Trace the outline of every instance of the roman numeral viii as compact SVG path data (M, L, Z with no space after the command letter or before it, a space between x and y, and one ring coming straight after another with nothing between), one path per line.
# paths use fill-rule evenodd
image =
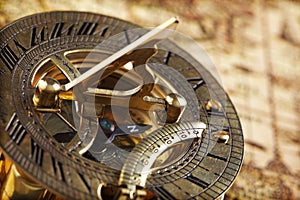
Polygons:
M25 129L22 125L18 118L16 113L13 113L13 114L10 120L5 129L5 131L7 131L10 137L15 143L19 145L23 140L27 133Z

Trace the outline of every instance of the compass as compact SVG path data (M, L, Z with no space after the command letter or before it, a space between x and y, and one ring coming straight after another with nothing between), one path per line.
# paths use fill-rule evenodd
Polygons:
M68 12L63 11L37 14L20 19L3 28L0 32L0 108L0 119L1 175L1 199L214 199L221 198L235 180L241 167L244 147L242 130L236 110L225 91L203 64L171 39L170 35L174 33L174 25L178 23L178 18L171 18L154 29L147 29L123 20L103 15L84 12Z

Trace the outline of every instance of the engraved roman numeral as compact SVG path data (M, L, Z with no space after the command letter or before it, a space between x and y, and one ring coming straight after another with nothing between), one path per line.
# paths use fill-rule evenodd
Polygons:
M77 35L93 35L98 25L98 23L88 22L84 22L79 29L77 33Z
M44 26L40 28L39 27L35 27L32 29L30 46L32 47L41 43L42 42L47 40L48 39L53 39L58 38L62 36L71 35L72 32L74 28L74 24L72 24L66 27L66 23L62 22L58 23L55 23L53 27L54 28L52 28L48 26ZM48 32L48 27L50 30L49 34Z
M25 52L29 49L27 49L16 40L13 40L15 45L17 48L20 55L24 54L24 52Z
M63 35L65 36L66 35L71 35L72 31L74 27L74 24L73 24L68 27L64 29L63 29L65 25L65 23L56 23L51 32L50 39L52 39L60 37Z
M53 39L58 38L62 36L65 36L72 35L73 32L77 35L92 35L96 33L96 30L99 24L94 22L83 22L81 25L80 23L78 29L75 29L75 24L68 24L64 22L54 23L53 25L49 24L47 26L39 27L33 27L32 30L31 34L30 47L36 46L37 45L49 39ZM108 27L103 27L97 34L101 35L99 36L104 36L108 30Z
M0 52L0 57L4 63L8 68L11 72L14 68L14 67L16 64L18 60L19 59L15 53L11 48L10 46L6 45Z
M35 46L42 42L46 40L47 37L45 29L45 26L40 29L42 30L38 30L37 26L36 28L35 26L32 30L31 38L31 42L30 43L31 47Z
M91 192L91 188L92 188L91 184L90 179L85 178L84 175L83 175L80 173L78 173L79 176L82 181L82 182L88 191Z
M19 145L23 140L27 133L25 129L22 125L17 116L14 112L10 120L5 129L5 131L9 132L9 135L14 142Z
M204 81L202 78L197 78L199 77L195 78L190 78L186 80L191 83L194 90L196 90L201 86L206 83Z
M209 185L210 184L192 175L190 175L186 177L187 180L203 188L207 188Z
M56 177L60 180L64 182L66 182L65 176L62 163L58 161L53 157L51 157L52 165L53 170Z
M1 59L11 72L15 68L15 64L16 65L18 61L20 56L18 55L23 55L26 50L27 52L27 50L21 43L16 40L11 40L13 41L13 45L12 43L10 47L8 44L0 51L0 57ZM13 50L14 49L16 50Z
M43 162L44 154L44 150L39 146L38 145L33 139L31 139L31 143L30 147L31 147L30 155L29 155L32 160L36 162L39 166L42 166Z
M100 34L99 35L103 37L104 37L107 32L109 28L110 27L105 27L100 30Z

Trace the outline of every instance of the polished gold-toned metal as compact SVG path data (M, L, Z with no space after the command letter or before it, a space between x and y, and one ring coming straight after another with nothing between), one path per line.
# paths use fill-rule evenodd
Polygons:
M61 112L61 109L59 108L48 108L36 107L35 110L42 113L57 113Z
M81 155L85 153L92 145L96 135L98 127L96 117L93 128L91 128L90 119L96 116L100 118L105 116L112 121L116 120L105 107L112 105L122 107L129 107L130 113L138 113L138 121L133 120L137 123L148 124L156 128L158 127L152 121L161 121L161 123L173 123L178 121L184 111L187 104L186 100L180 94L172 93L168 94L161 86L156 84L159 78L161 84L165 84L165 88L169 88L168 81L159 76L150 68L146 64L151 57L157 53L156 48L144 48L135 50L119 58L106 67L96 79L92 77L88 78L81 84L88 89L84 92L86 98L82 108L81 114L83 118L79 130L72 126L60 113L60 100L68 100L77 101L77 95L73 90L63 91L60 86L61 83L70 82L80 75L79 69L94 67L88 63L96 63L100 62L99 58L103 53L102 51L88 50L79 51L79 50L53 56L38 67L32 81L32 85L37 88L33 96L33 100L37 112L43 112L56 113L70 128L78 133L65 147L71 151L76 151ZM131 87L126 90L117 90L110 86L116 84L121 79L127 82ZM138 144L142 138L128 136L127 139L122 141L122 146L127 146L133 144ZM87 127L93 130L87 136L86 132ZM154 113L149 116L149 111L157 113ZM103 54L109 54L107 51ZM85 110L93 108L93 110ZM175 90L173 87L171 91Z
M180 94L172 93L167 95L160 86L155 84L155 79L159 78L168 85L167 81L162 78L144 64L158 51L154 48L145 48L135 50L128 54L119 58L105 68L101 76L97 79L98 83L94 88L88 87L84 94L92 97L85 100L101 105L111 105L112 101L112 97L115 105L127 107L131 109L135 109L147 111L157 111L166 112L165 116L160 116L160 120L169 123L177 122L180 118L187 104L185 100ZM60 113L59 102L60 99L69 100L77 100L76 94L71 91L63 91L59 86L59 81L53 82L54 78L63 81L72 81L81 74L76 67L84 67L77 64L81 62L100 62L93 54L97 55L104 53L91 50L78 51L78 50L59 55L52 56L38 68L32 83L37 88L33 97L33 101L37 111L42 112ZM120 77L128 82L133 88L126 90L106 89L101 85L104 80L110 77L114 77L116 83ZM144 71L137 69L143 77L134 71L135 67L141 67ZM87 60L79 57L88 55L92 54ZM84 82L83 85L92 85L94 84ZM145 85L144 79L151 83ZM130 104L127 103L130 97ZM96 113L102 113L101 110ZM89 78L85 81L89 82ZM106 55L109 52L104 52Z
M208 101L205 106L206 108L206 110L214 110L221 111L222 109L222 105L219 101L212 99Z
M6 176L8 173L11 167L12 163L9 159L8 160L0 149L0 190L2 185L5 180Z
M6 179L3 185L2 190L1 199L4 200L25 199L40 199L42 198L45 191L45 188L35 182L28 177L24 174L20 173L20 172L16 167L15 165L12 165L6 177Z
M163 105L165 108L166 113L166 117L165 121L168 123L173 123L178 122L187 105L187 103L184 97L179 94L173 93L171 93L165 97L165 99L155 97L151 96L144 96L143 99L146 102Z
M220 143L224 143L226 144L230 138L229 132L225 131L216 131L218 132L214 132L212 135L218 140L216 141Z
M1 157L0 162L0 189L1 191L0 196L1 200L23 200L28 199L33 200L37 199L44 200L66 200L66 199L56 195L48 191L48 190L37 183L25 174L13 164L11 160L5 156L1 151L0 153Z
M178 93L174 93L175 89L170 86L167 80L157 74L145 64L157 51L153 47L142 51L136 50L110 64L96 81L92 79L88 79L82 83L84 86L95 85L95 87L88 87L84 94L87 96L85 104L93 104L84 106L84 108L91 108L95 109L98 118L105 117L112 120L116 120L107 113L106 106L112 105L112 98L115 105L129 107L130 113L138 113L138 120L143 120L142 124L149 124L153 125L153 121L160 121L163 123L174 123L179 121L187 105L185 98ZM61 82L74 80L75 76L68 74L75 70L79 74L78 68L83 67L81 63L89 61L93 63L99 62L99 60L85 60L79 56L86 56L90 53L96 53L92 51L78 51L66 54L61 58L52 56L48 62L42 63L50 68L47 70L45 66L40 66L35 78L32 82L36 85L37 91L39 95L44 95L43 98L34 94L33 101L37 107L36 110L40 112L56 112L59 117L64 118L59 114L60 109L52 105L59 105L59 99L70 100L77 100L76 94L72 90L64 91L60 89L55 90L51 82L54 78L60 80L56 82L57 86ZM64 147L72 151L76 151L81 155L85 153L93 143L98 126L97 121L93 122L92 132L87 138L85 132L88 125L91 129L90 121L83 119L81 128L73 139ZM118 199L146 199L147 190L142 189L136 190L132 188L118 188L119 193ZM116 83L121 78L125 79L134 87L130 90L118 91L114 89L102 89L102 82L108 78ZM133 144L138 144L142 138L135 136L127 136L127 139L122 141L122 146L127 146ZM171 149L156 160L163 163L166 161L173 150ZM82 110L82 116L88 118L95 117L93 111ZM207 106L213 107L218 104L213 101L209 101ZM155 120L149 115L149 111L155 112ZM62 60L66 60L67 67L63 67ZM46 89L42 87L45 80L47 80ZM146 134L158 128L154 126L154 128L149 130ZM140 70L134 71L136 66L140 66ZM93 65L86 64L87 67L92 67ZM56 108L46 108L50 105ZM156 84L159 79L161 84ZM180 146L185 144L178 144L176 147ZM42 101L42 99L47 99L47 101ZM133 118L136 123L140 123ZM145 79L148 83L144 84ZM166 91L164 88L170 88ZM172 94L167 92L173 91Z
M144 96L143 99L145 102L149 102L153 103L162 104L162 105L166 104L166 101L164 99L150 96Z
M60 83L56 80L52 78L46 78L39 81L34 94L33 97L33 102L36 107L40 109L44 109L42 108L49 109L59 109L59 97L60 87L61 89Z
M166 120L167 123L174 123L178 122L185 109L187 105L187 102L183 96L179 94L172 93L168 95L167 95L166 99L165 99L167 103L166 108L167 117Z

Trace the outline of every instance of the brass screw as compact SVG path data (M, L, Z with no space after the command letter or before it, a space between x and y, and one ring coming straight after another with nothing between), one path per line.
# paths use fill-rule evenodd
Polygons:
M222 109L222 105L219 101L212 99L208 101L205 106L206 110L216 110L221 111Z
M228 141L230 137L229 132L221 130L221 131L214 132L212 135L216 138L218 143L225 143L225 145Z

